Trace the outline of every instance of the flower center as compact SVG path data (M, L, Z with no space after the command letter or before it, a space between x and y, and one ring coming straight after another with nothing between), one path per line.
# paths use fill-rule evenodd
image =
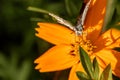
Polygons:
M76 47L78 50L80 45L90 56L92 54L94 49L97 48L97 47L92 44L91 41L86 39L87 34L85 33L83 33L81 37L77 40L76 41Z
M71 49L70 54L74 56L78 56L79 54L79 47L81 47L87 52L89 56L92 56L93 54L94 49L98 47L97 46L93 45L91 41L87 39L87 33L85 32L83 32L81 36L77 36L76 34L75 39L75 44L71 44L72 46L72 51Z
M95 46L93 46L90 40L82 40L79 45L89 54L92 54L93 53L93 49L97 47Z

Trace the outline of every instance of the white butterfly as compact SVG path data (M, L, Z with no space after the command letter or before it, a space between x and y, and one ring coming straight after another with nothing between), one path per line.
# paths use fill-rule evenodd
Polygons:
M87 13L91 2L91 0L89 0L87 4L86 3L85 8L83 5L84 9L82 13L81 11L81 15L78 19L77 24L78 25L74 26L66 20L52 13L48 13L48 15L49 15L56 19L58 23L59 23L66 26L67 27L72 30L75 31L76 35L81 35L82 33L83 27Z

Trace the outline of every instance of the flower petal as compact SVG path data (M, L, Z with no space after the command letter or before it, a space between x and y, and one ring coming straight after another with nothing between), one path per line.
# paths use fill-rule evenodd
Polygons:
M92 1L89 8L86 18L84 28L85 30L89 28L93 28L95 30L89 34L91 35L88 34L90 33L87 33L89 38L89 40L94 41L92 40L96 40L100 33L103 23L105 15L106 7L107 0L92 0ZM93 36L95 37L92 37Z
M77 71L80 71L85 72L83 68L81 63L77 63L77 64L73 66L70 72L69 79L67 80L79 80L76 74Z
M38 23L38 27L39 26L41 27L35 29L39 32L35 34L37 35L35 36L39 36L38 37L43 39L51 43L58 45L59 44L63 44L61 43L68 44L76 42L75 41L75 35L73 31L61 25L50 23Z
M58 45L53 47L41 56L35 60L35 63L39 64L35 67L35 69L39 69L40 72L44 72L53 71L61 70L69 68L78 62L79 60L78 56L72 55L70 53L72 50L73 52L72 47L73 46L67 45Z
M97 57L98 62L102 68L105 68L110 62L111 66L113 73L114 74L119 77L120 77L120 52L118 52L114 50L106 49L104 49L100 51L94 54L96 54L96 59Z
M113 42L114 43L110 45L105 48L111 49L120 48L120 38L118 39L117 40Z
M113 43L118 39L120 38L120 30L115 29L111 28L113 29L110 29L104 33L97 39L93 45L97 46L97 47L94 51L94 52L97 51L101 50L101 49L111 45Z

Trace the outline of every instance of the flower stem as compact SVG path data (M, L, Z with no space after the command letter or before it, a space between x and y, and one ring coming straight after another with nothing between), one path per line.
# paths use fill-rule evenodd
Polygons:
M33 7L32 8L31 6L27 8L27 10L34 11L34 12L38 12L48 14L49 12L45 10L39 8Z

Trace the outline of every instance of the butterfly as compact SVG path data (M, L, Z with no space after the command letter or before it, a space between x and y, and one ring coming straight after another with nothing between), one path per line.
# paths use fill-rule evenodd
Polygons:
M56 19L58 23L59 23L66 26L67 27L72 30L77 34L75 35L82 35L83 26L85 21L86 16L91 2L91 0L90 0L86 3L83 3L83 4L82 8L80 12L80 16L78 17L77 24L78 25L74 26L69 22L66 20L52 13L48 13L48 15L49 15Z

